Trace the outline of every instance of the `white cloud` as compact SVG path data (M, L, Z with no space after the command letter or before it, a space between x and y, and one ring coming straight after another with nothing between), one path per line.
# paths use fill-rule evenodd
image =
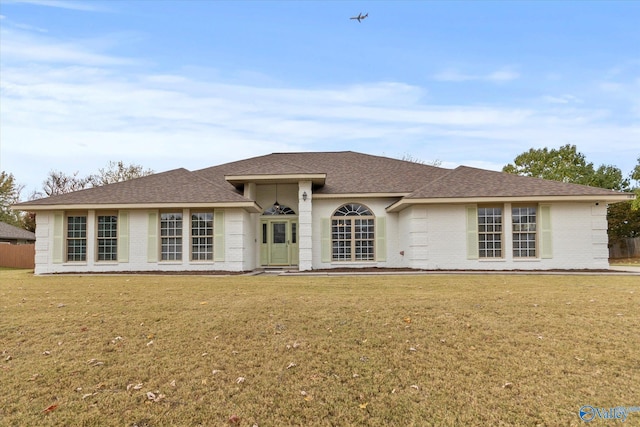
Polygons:
M519 78L519 74L509 69L501 69L485 74L471 74L462 72L456 69L446 69L432 76L436 81L451 82L483 81L496 82L505 82L515 80Z
M36 189L51 169L89 174L105 166L110 159L132 162L160 171L180 167L194 169L270 152L320 150L352 150L397 156L407 153L422 159L443 160L443 166L464 164L496 170L530 147L558 146L568 143L576 144L594 162L619 164L612 156L636 158L640 127L607 121L612 111L593 107L570 94L549 95L525 108L505 104L485 105L446 105L430 101L425 88L401 82L386 81L327 87L303 87L275 86L265 79L259 83L228 83L218 78L216 73L164 72L153 70L132 72L131 67L117 68L128 59L103 53L93 44L85 42L63 42L43 36L3 30L2 45L3 57L0 96L2 105L1 132L3 169L13 173L18 181ZM518 78L517 74L505 69L473 77L451 72L440 77L446 80L483 79L489 81L502 81Z
M21 62L30 63L43 63L47 64L58 63L105 66L136 64L136 60L95 52L96 46L92 45L90 40L82 42L63 42L32 33L2 28L0 32L0 47L4 64ZM42 29L41 33L47 31Z
M7 3L12 3L16 4L20 3L57 8L67 9L81 11L90 11L95 12L108 10L102 5L97 4L95 1L92 2L76 0L71 1L63 0L3 0Z
M566 104L579 103L583 103L583 100L573 95L569 94L564 94L562 95L546 95L542 97L543 101L553 104Z

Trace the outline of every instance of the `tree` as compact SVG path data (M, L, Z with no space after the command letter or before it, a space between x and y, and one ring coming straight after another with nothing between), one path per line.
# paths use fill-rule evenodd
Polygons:
M640 211L640 157L637 158L638 163L633 170L630 175L630 179L635 181L634 191L636 195L636 199L632 201L632 209Z
M43 183L43 191L45 196L54 196L80 190L91 186L91 181L90 177L82 178L78 176L79 172L77 171L71 175L68 175L60 171L51 170L47 178ZM42 194L38 194L38 196L42 196Z
M565 182L587 185L621 191L627 191L634 189L637 195L636 201L621 202L610 205L607 212L609 239L613 241L623 238L640 236L640 192L640 187L631 188L631 180L640 181L640 158L638 158L638 164L628 178L624 178L621 170L613 165L601 165L595 170L593 163L587 162L584 154L577 151L576 146L568 144L557 149L532 149L519 155L514 159L514 163L506 165L502 170L505 172Z
M416 157L409 153L405 153L400 160L414 163L427 165L431 166L440 167L442 163L442 161L438 159L431 161L428 162L420 159Z
M106 168L99 169L99 173L90 177L91 184L94 186L99 186L124 181L149 175L154 173L154 171L150 169L145 169L140 165L131 164L126 166L122 161L115 162L110 160Z
M514 159L514 163L503 166L503 172L564 182L587 185L621 191L629 190L629 180L624 178L621 169L611 165L602 165L595 169L592 162L587 162L584 154L578 152L575 145L568 144L557 149L532 149L519 155Z
M86 177L80 177L78 171L70 175L54 170L50 172L47 178L43 183L43 193L35 193L36 197L52 196L104 185L119 182L152 174L154 171L150 169L144 169L142 166L133 164L127 166L121 161L116 162L110 161L105 168L101 168L97 174L90 175Z
M17 184L13 175L4 171L0 171L0 221L16 226L22 227L22 219L19 212L11 210L10 206L18 202L20 198L20 194L22 187Z

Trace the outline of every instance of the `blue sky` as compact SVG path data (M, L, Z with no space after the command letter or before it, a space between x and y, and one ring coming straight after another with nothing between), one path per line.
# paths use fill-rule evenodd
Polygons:
M26 186L23 197L40 187L50 170L87 175L118 159L160 171L183 167L192 170L271 152L350 150L399 158L407 156L427 162L440 161L443 167L466 165L498 170L527 149L574 144L594 165L613 164L629 174L640 152L640 2L468 1L379 1L345 2L198 1L0 0L0 167ZM361 23L348 18L366 11L370 16Z

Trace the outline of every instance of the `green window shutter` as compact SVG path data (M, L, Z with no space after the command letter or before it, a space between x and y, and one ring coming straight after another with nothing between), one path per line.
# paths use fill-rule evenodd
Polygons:
M387 254L386 239L386 217L376 218L376 227L375 231L376 241L376 261L386 261Z
M158 254L159 250L158 245L158 212L150 212L148 216L148 243L147 241L148 251L147 258L148 262L158 262Z
M54 213L53 230L53 238L52 263L63 263L64 245L64 213Z
M547 205L542 205L544 206L540 206L540 257L545 259L549 259L553 257L552 244L551 217L551 206Z
M331 218L322 218L321 223L321 261L326 263L331 262L331 255L332 251L331 242Z
M117 227L118 245L117 250L118 262L125 262L125 263L129 261L129 213L125 211L120 211L119 214Z
M225 261L225 238L224 215L224 211L214 211L214 252L213 256L215 261Z
M467 239L467 259L479 259L478 240L478 229L477 206L466 206L467 225L466 229Z

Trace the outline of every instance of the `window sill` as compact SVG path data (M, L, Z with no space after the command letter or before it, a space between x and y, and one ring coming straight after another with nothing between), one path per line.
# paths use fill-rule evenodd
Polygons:
M514 256L513 261L516 262L539 262L541 261L540 258L515 258Z
M478 261L481 262L485 263L496 262L504 262L508 261L504 258L479 258Z

